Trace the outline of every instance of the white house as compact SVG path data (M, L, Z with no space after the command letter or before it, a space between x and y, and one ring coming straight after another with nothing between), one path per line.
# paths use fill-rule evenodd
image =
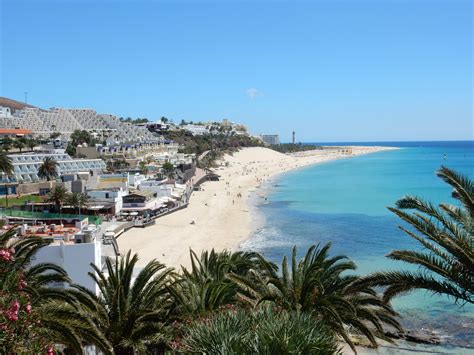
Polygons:
M100 269L102 256L102 243L94 237L90 239L86 238L74 241L56 241L40 249L32 258L32 265L43 263L53 263L63 268L67 272L73 283L78 284L87 288L93 292L98 293L98 288L94 281L87 273L93 270L90 265L91 263L95 265Z
M112 207L113 213L118 214L122 210L123 204L123 200L122 198L128 194L128 191L120 187L118 188L103 189L93 190L87 190L87 194L89 198L88 205L93 207L95 206L97 210L102 206L108 208Z
M208 128L206 126L202 125L186 124L188 125L184 125L183 128L184 129L188 131L193 135L202 135L209 134L210 132Z
M11 109L8 107L6 107L0 106L0 118L10 118L11 116Z

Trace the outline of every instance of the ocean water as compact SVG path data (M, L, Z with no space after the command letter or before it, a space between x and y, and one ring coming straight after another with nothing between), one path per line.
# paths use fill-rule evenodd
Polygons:
M315 165L281 175L260 189L255 195L257 210L264 218L264 226L240 247L260 251L273 261L280 263L283 256L289 254L292 246L296 245L301 256L312 244L332 242L332 254L344 254L357 263L359 273L411 268L407 264L390 260L384 256L394 249L421 249L417 242L397 228L402 222L385 207L394 205L395 201L407 194L416 195L435 203L446 202L456 202L450 198L451 189L434 174L442 164L474 178L474 141L462 142L390 142L362 143L358 145L382 145L399 147L399 150L387 151ZM396 299L393 304L403 317L403 323L408 328L429 328L438 331L445 343L445 347L425 347L425 351L457 353L474 353L474 307L469 305L462 307L454 305L452 301L444 297L434 296L423 291L419 291ZM336 142L327 145L355 145L357 144ZM384 353L400 353L392 349Z

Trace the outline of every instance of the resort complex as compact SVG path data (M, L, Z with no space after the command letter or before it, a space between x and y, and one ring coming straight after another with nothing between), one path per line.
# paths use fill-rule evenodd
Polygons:
M1 0L0 15L0 355L354 355L474 355L474 131L472 84L472 0L350 1L89 1Z

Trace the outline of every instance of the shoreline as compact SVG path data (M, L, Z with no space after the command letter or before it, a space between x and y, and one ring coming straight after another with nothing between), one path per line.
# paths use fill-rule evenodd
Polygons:
M210 249L223 250L239 250L240 245L251 237L258 228L264 225L264 216L258 216L257 205L258 191L261 187L284 174L301 168L336 160L345 159L367 154L398 149L391 147L372 147L352 146L341 149L352 149L351 155L343 154L340 150L334 149L314 150L289 154L284 154L265 148L258 147L244 148L232 155L227 155L219 162L220 166L213 170L222 177L217 181L204 182L201 186L203 191L194 191L187 208L157 219L155 225L142 229L134 228L121 235L117 240L121 254L125 253L129 250L139 255L138 267L142 267L152 259L156 259L170 267L189 266L189 249L191 248L199 255L202 250Z

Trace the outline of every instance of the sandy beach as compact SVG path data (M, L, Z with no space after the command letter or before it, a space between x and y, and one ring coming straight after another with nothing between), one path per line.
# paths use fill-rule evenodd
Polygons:
M280 173L306 166L338 159L345 159L364 154L374 153L378 151L396 149L387 147L344 147L353 151L350 155L339 150L314 150L287 155L265 148L256 147L243 149L231 156L225 156L224 160L219 162L222 166L214 170L220 177L220 181L208 181L202 185L202 191L195 191L187 208L157 219L156 224L145 229L134 228L119 236L118 241L121 254L131 250L139 255L139 266L143 266L150 260L155 258L169 266L177 267L189 265L189 249L191 248L199 254L202 250L211 249L221 250L225 249L234 250L238 248L239 244L251 236L256 224L250 211L249 200L250 194L261 184ZM194 220L195 224L190 223Z

